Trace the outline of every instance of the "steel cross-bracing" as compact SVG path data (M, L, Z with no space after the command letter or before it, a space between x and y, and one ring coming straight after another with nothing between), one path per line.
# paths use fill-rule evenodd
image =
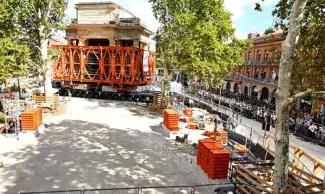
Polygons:
M61 51L57 60L53 62L53 80L60 81L80 82L87 83L115 84L132 85L144 85L151 84L155 79L155 69L156 61L154 52L145 51L142 49L131 47L108 46L104 47L100 46L53 46Z

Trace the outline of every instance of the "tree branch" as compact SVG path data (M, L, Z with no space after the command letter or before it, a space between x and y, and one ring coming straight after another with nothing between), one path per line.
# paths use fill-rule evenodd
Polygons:
M299 93L294 95L286 100L283 106L284 106L284 109L288 108L290 104L291 104L296 100L305 96L312 93L312 89L307 89L306 91L302 92Z
M316 95L324 95L325 93L325 91L317 91L319 92L314 92L311 94Z

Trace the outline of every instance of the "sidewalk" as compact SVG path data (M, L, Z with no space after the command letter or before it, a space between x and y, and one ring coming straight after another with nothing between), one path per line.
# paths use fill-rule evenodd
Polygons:
M293 135L290 135L290 144L291 144L301 149L307 153L317 158L318 159L324 160L325 152L325 151L324 147L316 145L311 142L308 142L304 141ZM241 120L240 124L241 124L248 127L252 127L253 131L257 132L262 136L264 135L265 131L262 130L262 123L252 119L249 119L243 116L239 116L238 120ZM192 98L192 99L200 102L205 104L209 106L214 110L218 110L220 112L230 115L231 113L230 111L221 106L219 109L217 103L216 105L211 102L206 102L202 100L204 99L199 99L196 97L186 94L182 93L181 95L182 95L188 98ZM275 130L275 129L271 127L270 131L265 132L270 135L274 136Z

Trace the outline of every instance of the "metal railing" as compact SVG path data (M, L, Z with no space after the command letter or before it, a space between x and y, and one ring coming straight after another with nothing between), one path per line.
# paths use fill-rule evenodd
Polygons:
M18 194L207 194L223 192L227 192L231 191L231 192L235 193L235 183L230 182L232 183L210 184L201 185L181 186L168 186L146 187L140 187L122 188L118 188L96 189L89 189L69 190L46 191L36 192L21 192Z

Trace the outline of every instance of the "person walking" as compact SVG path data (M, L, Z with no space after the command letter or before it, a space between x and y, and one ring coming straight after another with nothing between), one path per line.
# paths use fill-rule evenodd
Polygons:
M69 101L71 101L71 97L72 95L70 89L68 92Z

